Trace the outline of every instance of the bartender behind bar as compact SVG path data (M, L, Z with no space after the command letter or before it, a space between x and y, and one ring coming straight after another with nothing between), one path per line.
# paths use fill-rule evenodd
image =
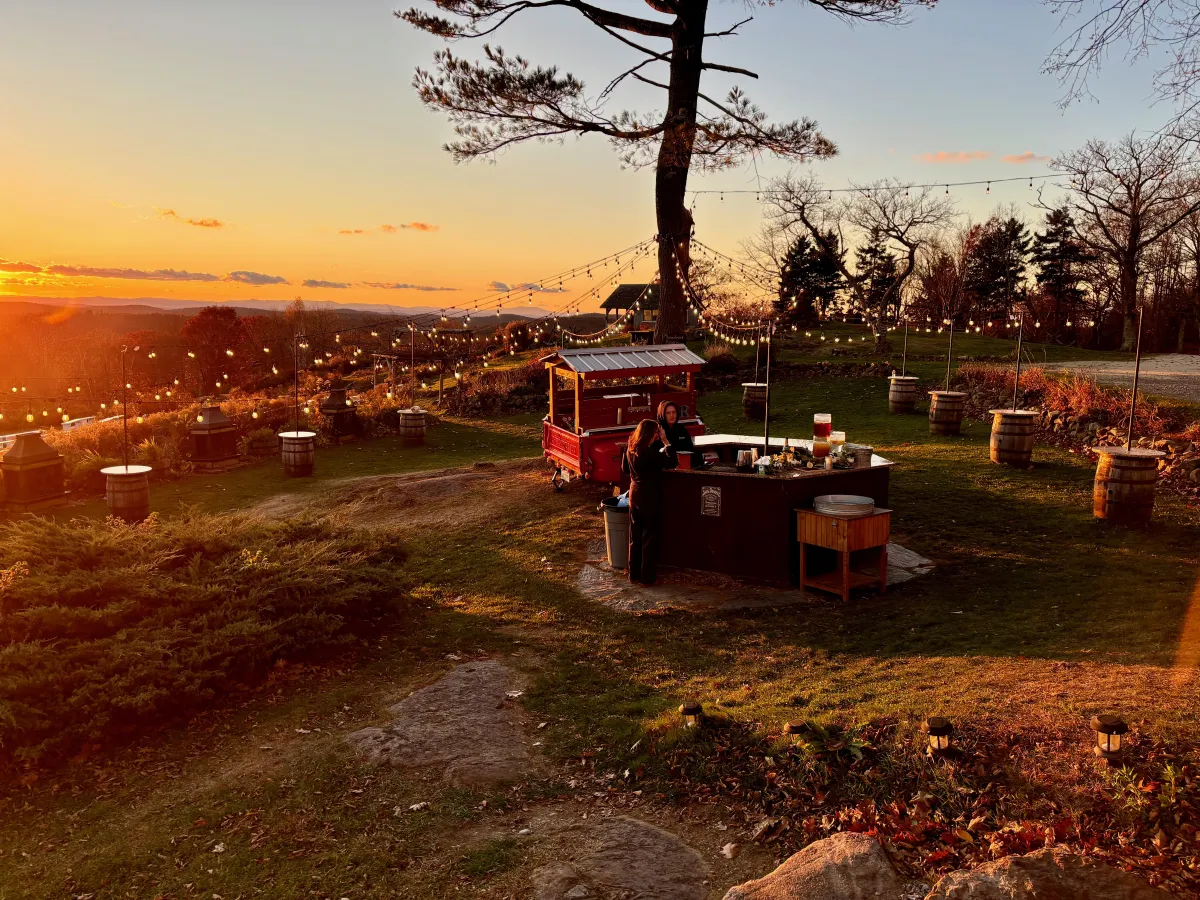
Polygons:
M657 420L667 443L678 453L684 452L695 454L695 448L692 438L687 429L679 420L678 407L673 401L665 400L659 404L657 411Z
M628 576L630 581L647 586L655 585L658 559L665 517L662 472L679 464L676 451L662 425L652 420L642 420L630 436L625 453L622 459L622 473L630 479L629 499L630 527ZM664 409L660 404L660 415Z

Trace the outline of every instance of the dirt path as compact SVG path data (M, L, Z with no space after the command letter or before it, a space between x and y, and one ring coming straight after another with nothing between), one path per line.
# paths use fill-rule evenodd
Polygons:
M256 505L250 512L274 519L313 515L335 518L344 523L401 530L447 526L456 527L487 519L531 490L547 489L549 475L543 459L533 458L476 463L472 466L392 475L368 476L340 479L329 483L316 492L279 494Z
M1184 354L1165 354L1143 357L1139 382L1139 389L1149 394L1173 398L1189 402L1200 403L1200 356ZM1085 361L1047 364L1042 367L1049 370L1068 371L1093 377L1100 383L1126 388L1132 387L1134 368L1133 360L1119 361Z

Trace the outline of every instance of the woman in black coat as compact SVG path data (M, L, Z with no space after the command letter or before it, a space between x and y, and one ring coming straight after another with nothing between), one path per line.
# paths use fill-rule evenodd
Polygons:
M673 401L665 400L659 404L657 411L657 421L667 441L676 452L696 452L692 438L686 427L679 422L678 407Z
M676 454L662 428L653 420L642 420L630 436L622 462L622 473L630 478L629 500L630 524L628 576L630 581L648 586L655 584L660 542L665 522L662 476L663 471L675 467L678 461Z

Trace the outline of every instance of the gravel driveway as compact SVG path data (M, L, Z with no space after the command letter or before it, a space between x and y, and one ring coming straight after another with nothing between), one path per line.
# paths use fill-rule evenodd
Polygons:
M1200 356L1184 354L1162 354L1142 358L1138 389L1152 395L1174 398L1194 403L1200 403ZM1101 383L1127 388L1133 387L1133 360L1122 361L1085 361L1042 365L1047 370L1069 371L1091 376Z

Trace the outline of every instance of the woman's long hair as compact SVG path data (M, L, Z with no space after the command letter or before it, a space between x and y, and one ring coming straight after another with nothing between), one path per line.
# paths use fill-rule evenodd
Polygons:
M655 420L645 419L639 423L629 437L627 446L630 457L635 458L639 452L648 449L658 435L658 424Z
M662 400L657 408L657 420L665 430L668 426L666 414L668 408L675 408L677 417L676 424L679 420L679 407L673 400Z

